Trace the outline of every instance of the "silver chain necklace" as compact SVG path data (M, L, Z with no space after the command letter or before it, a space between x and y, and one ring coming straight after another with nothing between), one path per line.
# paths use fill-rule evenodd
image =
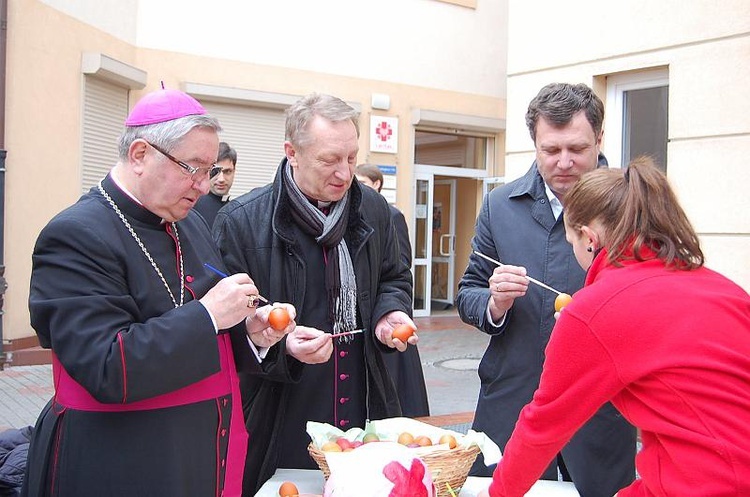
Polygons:
M184 300L184 293L185 287L183 275L184 275L184 268L182 252L176 223L172 222L171 225L175 236L179 258L180 270L179 274L180 284L180 300L178 304L168 284L161 271L149 252L124 215L113 200L104 189L100 180L98 187L100 192L114 210L137 243L159 277L164 285L175 307L183 306Z

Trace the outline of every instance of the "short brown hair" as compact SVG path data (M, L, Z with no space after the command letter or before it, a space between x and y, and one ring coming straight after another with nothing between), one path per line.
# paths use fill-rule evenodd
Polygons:
M217 160L218 163L224 160L230 160L232 164L236 166L237 160L237 154L236 150L231 147L228 143L224 142L219 142L219 150Z
M384 180L383 174L379 167L373 164L360 164L355 171L355 175L364 176L370 179L373 183L379 180L380 184L378 188L378 192L380 192L382 188Z
M591 88L584 84L553 83L543 87L529 105L525 119L533 142L535 143L536 131L539 118L542 117L552 125L561 127L567 125L578 112L583 111L597 138L601 134L604 118L604 105Z

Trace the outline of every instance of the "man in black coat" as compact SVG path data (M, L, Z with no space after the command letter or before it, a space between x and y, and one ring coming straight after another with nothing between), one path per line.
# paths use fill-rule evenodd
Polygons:
M73 205L54 217L41 232L34 247L29 302L30 319L43 347L52 349L55 395L41 413L32 438L23 492L24 497L227 496L240 496L248 436L244 428L237 370L259 372L261 349L275 344L292 325L280 332L269 327L267 308L255 310L259 290L246 273L222 277L204 267L206 263L223 270L220 256L205 221L191 210L197 198L208 191L209 179L216 171L219 125L194 98L180 91L163 89L145 95L130 112L120 141L118 161L108 175Z
M266 361L286 365L298 382L283 382L267 376L246 375L241 381L250 440L243 495L250 496L279 468L317 468L306 449L310 440L306 432L306 421L326 422L343 430L363 426L366 420L398 416L401 412L394 386L384 366L381 354L390 349L406 350L407 344L392 338L392 329L401 324L414 325L410 317L412 283L410 269L399 259L396 237L386 200L372 189L360 187L353 179L359 147L358 113L339 98L315 93L301 99L287 111L285 152L273 183L231 201L219 213L212 229L226 266L232 272L247 272L267 299L292 303L297 308L296 329L269 351ZM331 333L340 333L362 328L365 332L332 338ZM417 344L416 335L408 343Z
M212 225L217 213L228 201L229 197L228 195L234 181L237 159L237 153L227 142L220 142L218 156L216 164L219 166L218 172L211 180L209 193L200 197L194 206L194 210L202 215L210 227Z
M418 348L414 346L399 354L388 354L384 357L386 365L397 389L403 415L409 417L429 416L429 406L425 380ZM402 261L410 268L412 263L412 253L407 224L403 213L394 206L389 204L393 224L397 234L400 256ZM384 180L383 174L378 166L373 164L360 164L355 171L358 182L381 192Z

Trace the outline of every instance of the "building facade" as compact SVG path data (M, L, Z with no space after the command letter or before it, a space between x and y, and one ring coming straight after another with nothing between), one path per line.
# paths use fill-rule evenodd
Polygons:
M750 11L745 0L632 2L582 0L574 5L550 0L382 0L376 4L343 0L242 2L235 0L204 2L160 0L1 0L4 83L0 91L4 127L0 128L0 149L7 154L0 172L5 293L0 333L5 352L35 343L27 308L32 246L45 223L103 177L117 159L116 142L129 109L142 94L163 86L182 89L199 99L224 127L221 137L238 149L239 159L232 197L269 182L283 153L283 109L310 92L332 93L361 111L360 162L378 163L386 175L384 195L407 215L413 247L416 315L450 305L470 251L469 243L484 192L496 185L523 175L533 160L533 147L524 123L525 106L541 87L552 81L587 82L607 104L603 150L615 168L639 153L651 153L662 163L701 238L708 264L750 290L750 205L742 160L750 151L750 99L745 88L750 75Z
M700 238L707 266L721 272L750 292L750 202L747 194L750 184L743 160L750 154L750 97L746 83L750 77L750 6L743 0L648 1L636 0L625 2L586 0L572 4L550 0L533 2L509 1L506 161L506 178L518 177L526 171L533 160L533 146L523 118L529 101L543 85L553 81L582 82L592 86L606 104L603 150L612 166L619 167L640 153L648 153L661 162Z
M472 202L438 205L464 227L462 243L443 239L443 247L460 244L464 259L484 179L502 174L504 154L506 4L471 0L385 0L373 5L339 0L246 2L223 0L210 3L161 0L1 0L6 28L2 51L6 57L3 149L8 153L4 163L3 255L7 288L3 301L2 338L6 353L35 343L27 308L32 248L39 232L49 219L98 182L117 161L117 140L129 109L144 93L161 87L179 88L193 95L218 117L224 129L220 137L236 147L239 157L232 197L269 182L283 154L283 110L303 95L317 91L337 95L361 111L360 161L381 165L386 175L385 195L410 218L418 279L418 312L428 313L432 294L448 295L447 263L438 261L435 279L443 288L431 289L433 242L430 216L433 181L451 181L453 194ZM451 248L451 277L463 270ZM414 182L417 168L429 181ZM434 163L414 165L417 156Z

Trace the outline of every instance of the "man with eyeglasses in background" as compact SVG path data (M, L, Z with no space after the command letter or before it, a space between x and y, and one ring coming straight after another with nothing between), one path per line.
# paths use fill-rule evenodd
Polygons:
M191 210L199 197L208 193L210 176L216 173L219 125L195 99L179 91L162 89L145 95L130 112L119 145L119 159L108 175L73 205L54 217L41 232L34 248L29 303L31 322L43 347L52 349L55 395L41 413L33 432L22 496L89 497L240 496L247 443L237 371L261 372L260 356L295 326L293 320L282 332L271 329L267 320L271 305L257 310L258 289L248 274L216 275L225 268L204 220ZM293 318L295 308L285 305Z
M229 200L229 193L234 181L237 158L236 150L231 147L227 142L220 142L217 164L220 168L219 172L211 178L210 189L209 193L199 198L194 208L198 212L203 216L210 227L212 225L217 213Z

